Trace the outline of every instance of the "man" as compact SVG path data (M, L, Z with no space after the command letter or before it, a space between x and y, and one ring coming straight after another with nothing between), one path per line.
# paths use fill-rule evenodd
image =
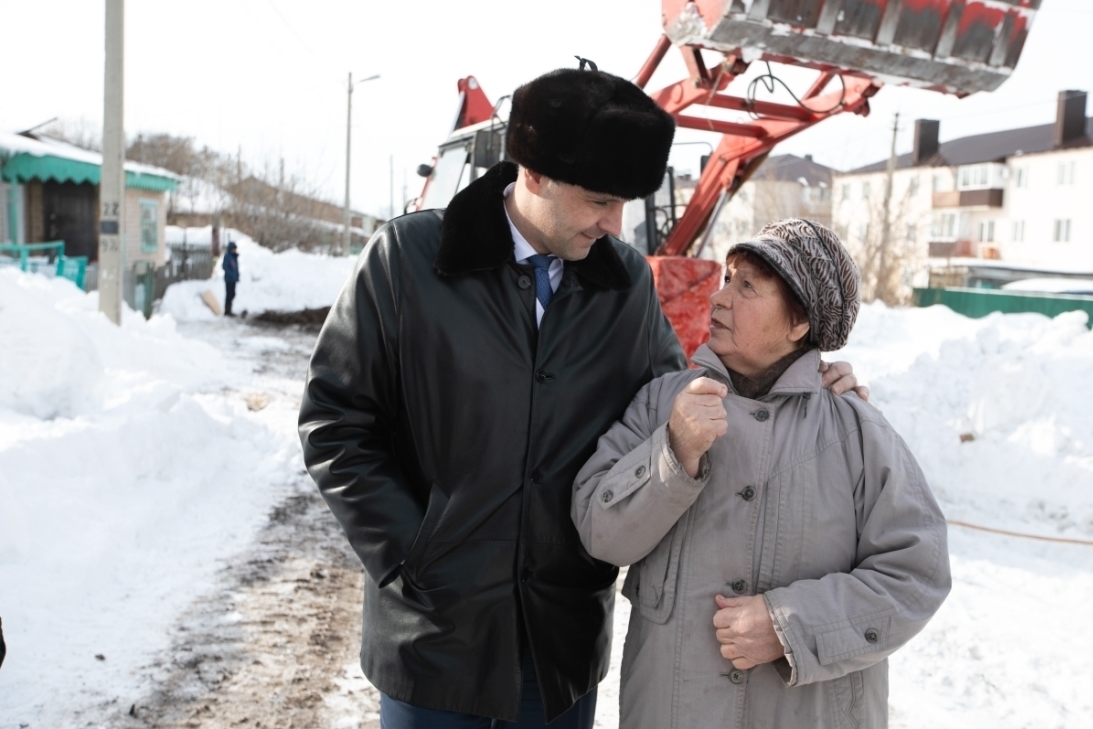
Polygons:
M649 267L639 253L618 241L623 203L660 188L674 131L674 121L632 83L599 71L558 70L520 87L514 95L506 143L511 162L501 162L457 195L445 211L424 211L390 221L372 238L326 321L313 355L300 415L300 430L307 466L366 569L361 667L381 693L381 724L385 729L525 727L591 728L597 685L608 669L616 569L587 555L569 516L573 477L594 451L597 440L650 378L687 366L678 342L659 305Z
M222 263L222 267L224 271L225 289L225 307L224 316L233 317L232 308L232 303L235 296L235 291L236 285L239 280L239 271L237 247L236 242L230 241Z

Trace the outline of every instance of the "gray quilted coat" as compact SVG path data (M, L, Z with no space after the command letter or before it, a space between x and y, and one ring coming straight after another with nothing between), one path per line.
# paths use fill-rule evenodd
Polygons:
M632 564L622 591L633 605L621 671L621 728L626 729L880 727L887 726L888 656L918 633L941 605L951 587L945 521L922 473L906 445L876 409L852 395L834 397L820 385L819 351L811 351L792 364L767 395L755 401L735 395L721 361L704 345L693 358L702 369L666 374L642 388L620 421L599 440L597 452L577 476L571 512L584 546L594 557L622 566ZM726 383L729 430L708 452L697 480L683 472L667 444L666 426L676 395L694 378L704 375ZM763 595L787 657L741 672L721 657L712 622L716 595Z

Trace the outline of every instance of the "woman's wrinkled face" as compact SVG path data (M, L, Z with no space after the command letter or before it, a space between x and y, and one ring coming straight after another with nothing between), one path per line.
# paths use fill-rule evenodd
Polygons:
M794 323L778 282L760 273L753 265L738 256L727 260L724 286L710 298L712 306L709 346L728 368L750 378L759 374L796 349L798 341L808 333L808 322Z

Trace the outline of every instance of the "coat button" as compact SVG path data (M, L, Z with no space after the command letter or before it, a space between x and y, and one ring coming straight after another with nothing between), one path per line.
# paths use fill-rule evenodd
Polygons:
M766 422L769 418L769 412L765 410L758 410L754 415L755 419L760 422Z
M738 669L733 669L729 674L729 678L730 682L736 685L743 684L745 679L745 671Z
M602 494L601 498L604 503L609 503L613 498L613 491L607 488Z
M525 568L522 572L521 577L521 581L525 583L529 582L532 578L534 572L529 568Z
M530 277L526 275L521 275L517 281L519 288L523 289L527 289L531 287L532 282Z
M871 628L866 630L864 636L867 642L871 644L877 643L879 639L879 633L874 629Z
M748 486L739 494L744 500L749 502L754 499L755 495L755 490L752 486Z
M741 579L738 579L733 581L730 585L733 591L739 594L744 592L746 590L747 584L745 580Z
M645 474L646 469L644 465L640 465L642 466L638 466L634 473L635 477L640 478Z
M555 378L554 374L552 373L541 371L537 371L535 374L535 379L540 383L544 383L549 381L553 381Z

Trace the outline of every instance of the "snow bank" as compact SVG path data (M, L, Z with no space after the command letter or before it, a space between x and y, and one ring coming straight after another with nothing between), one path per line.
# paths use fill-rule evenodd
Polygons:
M1093 337L1084 312L1071 312L1051 319L1038 314L996 314L980 319L968 319L940 306L923 309L886 309L882 304L864 307L847 347L831 356L853 362L860 377L872 385L872 401L909 443L949 518L978 522L1012 530L1093 538L1093 378Z
M70 282L1 269L0 284L0 609L10 653L0 674L0 726L6 716L37 717L36 725L61 726L60 716L71 717L72 705L55 699L80 693L79 706L113 696L115 686L133 684L132 671L168 645L169 629L182 609L210 584L219 558L246 543L264 520L271 500L269 489L299 471L298 445L291 431L274 430L248 409L236 387L241 379L214 347L179 336L172 318L158 315L149 321L129 310L118 328L97 311L97 296L79 291Z
M235 230L230 229L220 238L223 246L230 240L237 243L240 256L240 279L232 309L239 314L244 311L255 314L265 311L293 311L331 306L353 269L355 258L310 254L294 249L275 253ZM222 304L224 296L223 272L218 263L212 280L181 282L168 287L158 311L171 314L178 321L212 320L216 318L200 299L202 292L212 291ZM186 240L197 243L211 240L210 228L191 229L186 230ZM175 232L172 237L182 239Z

